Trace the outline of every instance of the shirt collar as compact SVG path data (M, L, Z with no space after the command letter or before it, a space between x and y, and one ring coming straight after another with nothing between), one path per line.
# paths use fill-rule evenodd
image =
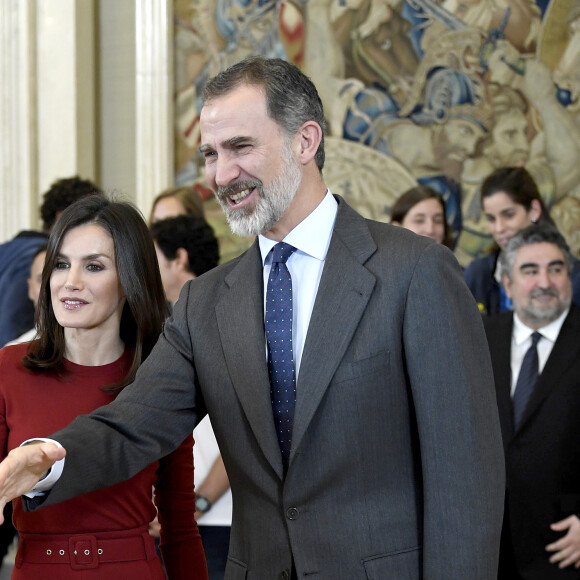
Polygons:
M337 201L328 189L325 196L317 207L285 237L283 241L295 247L301 252L311 256L321 261L325 259L333 229L338 207ZM265 263L270 251L277 242L259 234L258 239L263 264Z
M569 307L555 320L543 327L537 330L542 336L554 343L558 336L565 319L569 312ZM515 341L518 346L525 342L533 334L534 330L524 324L514 311L514 319L513 336Z
M497 283L501 286L502 284L501 262L498 255L496 262L494 273L494 277Z

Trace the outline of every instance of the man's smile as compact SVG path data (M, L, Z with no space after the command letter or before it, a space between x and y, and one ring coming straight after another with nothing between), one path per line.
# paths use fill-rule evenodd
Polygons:
M248 188L247 188L237 193L228 196L231 201L235 204L237 204L241 202L247 197L248 197L253 190Z
M255 180L253 181L249 181L239 182L228 186L218 187L218 196L222 203L226 203L230 207L234 207L243 204L248 198L253 197L253 194L259 192L261 183Z

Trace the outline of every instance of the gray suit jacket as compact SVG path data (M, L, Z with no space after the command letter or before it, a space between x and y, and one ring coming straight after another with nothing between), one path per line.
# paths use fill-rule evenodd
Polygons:
M446 248L400 228L363 219L339 198L338 214L305 343L298 383L294 430L288 471L285 478L272 417L264 337L262 267L257 243L238 258L187 284L156 348L140 370L134 384L124 390L115 402L77 421L54 436L68 451L64 473L48 499L49 504L124 479L176 446L209 411L231 482L234 506L227 580L260 580L283 578L294 562L299 578L338 580L418 580L490 580L495 577L503 506L504 472L500 431L489 356L480 316L454 257Z

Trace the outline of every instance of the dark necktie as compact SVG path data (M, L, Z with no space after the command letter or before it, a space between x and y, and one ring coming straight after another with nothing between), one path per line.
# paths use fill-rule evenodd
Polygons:
M271 390L271 400L275 425L284 465L286 469L290 452L296 393L295 370L292 339L292 322L293 318L292 297L292 280L286 264L287 260L296 249L292 246L280 241L272 250L272 265L267 285L266 300L265 328L268 351L268 362Z
M538 379L539 367L538 358L537 345L542 336L539 332L532 333L532 343L525 355L523 359L513 398L514 427L517 430L529 399Z

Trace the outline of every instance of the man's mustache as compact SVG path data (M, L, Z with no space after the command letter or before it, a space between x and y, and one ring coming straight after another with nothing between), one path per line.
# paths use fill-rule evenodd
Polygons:
M223 196L227 196L238 192L245 189L249 189L260 188L262 185L261 181L253 180L251 181L243 181L237 182L228 186L222 186L218 187L218 195Z
M554 297L559 298L559 293L557 290L553 289L549 288L551 289L537 289L531 292L530 297L533 298L537 298L545 295Z

